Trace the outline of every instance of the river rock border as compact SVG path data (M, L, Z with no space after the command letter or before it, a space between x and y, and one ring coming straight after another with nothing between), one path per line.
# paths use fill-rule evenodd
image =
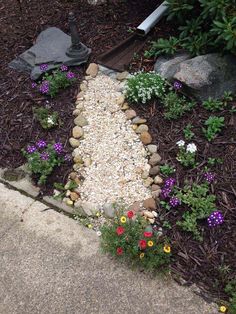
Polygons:
M72 131L72 136L69 140L70 145L74 148L72 155L74 163L73 170L68 177L68 181L65 186L66 196L63 200L64 203L74 208L78 215L90 217L101 216L103 212L106 217L110 218L114 217L116 209L114 204L104 204L102 208L96 206L92 206L87 202L80 202L80 186L83 182L84 178L79 172L82 167L90 166L92 162L90 158L84 158L78 154L80 143L80 141L84 139L84 127L88 125L88 121L83 115L83 101L87 97L86 92L89 85L89 81L94 79L100 73L108 76L114 80L119 81L119 90L122 94L116 99L116 102L119 107L124 113L127 120L130 120L132 129L138 135L140 140L143 144L147 153L149 168L141 172L141 176L144 186L150 189L150 196L142 201L144 202L136 201L126 209L140 212L148 219L151 224L155 223L155 219L158 215L157 208L161 191L161 186L163 182L160 172L161 157L157 150L157 145L152 144L152 138L149 132L146 119L138 116L134 110L130 108L128 104L125 100L124 92L125 80L131 75L127 72L119 73L93 63L91 63L87 69L85 79L80 85L80 90L77 96L76 106L73 112L75 126ZM72 188L74 183L79 187ZM59 192L55 191L56 195Z

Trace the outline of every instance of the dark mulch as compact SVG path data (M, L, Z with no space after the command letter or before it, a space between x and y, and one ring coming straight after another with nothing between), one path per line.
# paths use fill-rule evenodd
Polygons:
M32 108L45 105L46 98L33 93L29 76L15 71L8 68L8 63L18 55L30 47L40 32L50 26L56 26L68 33L67 17L70 10L76 13L81 40L93 49L91 60L96 60L97 56L111 48L129 35L128 29L137 26L145 17L149 15L161 0L135 1L109 1L109 4L96 7L90 6L83 0L68 1L8 0L2 0L0 6L0 40L1 47L0 52L1 64L0 87L0 162L0 167L16 168L25 162L20 150L38 139L59 140L65 144L65 150L70 151L68 140L73 125L72 112L78 85L76 84L70 89L63 92L55 99L49 100L52 108L59 112L63 125L50 131L44 131L33 117ZM53 172L47 184L43 189L44 193L51 193L52 183L64 181L71 166L69 162ZM80 67L79 71L82 77L86 65Z
M211 114L198 104L192 112L177 120L173 121L169 121L164 118L162 106L156 101L148 105L131 105L139 115L148 119L148 124L154 143L158 146L158 150L161 154L164 162L175 167L176 171L174 177L176 177L178 186L183 186L185 181L201 183L203 179L204 168L207 164L207 158L221 158L223 163L211 168L211 171L216 174L216 183L211 185L212 192L217 196L217 209L223 212L225 219L224 225L214 228L209 228L206 222L200 223L204 238L203 242L195 241L191 235L183 231L176 225L176 221L181 220L182 213L181 208L168 212L164 219L171 223L172 227L167 233L173 245L175 258L172 269L189 283L196 283L204 290L210 291L213 296L217 298L225 298L224 288L228 281L236 277L236 167L236 114L231 114L228 109L215 115L225 116L225 128L217 138L211 142L207 142L201 131L204 122ZM197 158L199 165L194 169L185 170L176 159L178 148L175 143L179 140L184 138L183 129L189 122L194 125L193 131L196 135L190 142L196 143L198 150ZM166 214L162 209L162 215Z

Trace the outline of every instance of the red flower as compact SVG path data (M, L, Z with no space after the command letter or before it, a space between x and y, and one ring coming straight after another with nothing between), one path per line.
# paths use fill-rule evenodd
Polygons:
M128 211L127 213L127 217L130 219L134 216L134 212L132 211Z
M123 248L122 247L118 247L117 250L117 255L122 255L123 253Z
M118 226L116 229L117 236L118 235L122 235L123 234L125 230L122 226Z
M146 240L141 240L140 239L139 244L140 249L145 249L147 245L147 244Z
M144 237L145 237L149 238L153 236L153 233L148 231L144 232Z

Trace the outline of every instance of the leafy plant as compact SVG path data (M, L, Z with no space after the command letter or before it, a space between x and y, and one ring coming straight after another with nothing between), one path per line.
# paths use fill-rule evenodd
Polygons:
M204 108L210 111L214 111L221 110L224 108L224 103L222 101L213 99L214 98L209 97L208 100L204 101L203 102L202 104Z
M236 280L232 280L226 285L225 290L225 291L230 297L229 313L232 314L236 314Z
M185 142L182 140L181 140L176 143L178 145L179 149L179 151L176 158L184 167L194 167L196 164L196 156L197 148L195 144L193 143L189 143L185 148Z
M221 158L208 158L207 163L209 166L215 166L217 164L222 164L223 162Z
M47 178L52 172L55 167L61 165L65 161L65 157L63 155L63 148L61 143L50 144L46 144L46 141L40 140L34 145L29 145L26 150L22 150L23 155L27 158L27 165L30 171L38 176L39 176L38 183L40 185L45 184Z
M127 79L125 94L126 94L126 98L131 102L136 102L136 103L140 102L144 104L148 101L153 97L162 97L165 91L166 84L165 80L158 75L152 72L139 72L141 73L137 73L132 77Z
M195 104L193 102L187 101L187 100L184 96L180 96L176 93L172 91L171 91L167 93L162 97L162 102L164 106L165 110L164 116L168 119L177 119L183 116L186 112L191 111Z
M190 122L183 130L184 136L186 140L191 140L194 136L195 135L192 131L193 126Z
M46 108L42 107L38 107L40 108L35 108L34 107L33 112L36 118L44 129L48 129L52 128L58 124L58 113L54 111L55 112L50 112L50 110Z
M214 194L209 194L209 186L207 183L199 184L194 184L191 186L187 185L181 190L176 193L176 196L180 199L182 204L188 205L189 210L185 211L182 217L184 221L178 221L177 224L179 226L184 230L193 233L194 237L198 240L202 240L202 237L198 227L198 221L207 218L212 212L216 210L215 203L216 198Z
M234 54L236 51L236 16L231 18L232 17L228 17L228 18L224 16L221 21L213 21L213 26L211 30L212 33L217 35L217 37L215 40L215 44L221 43L225 44L224 50L228 51L232 51Z
M162 174L166 176L169 176L175 172L176 171L174 167L172 166L170 166L167 164L163 165L161 165L160 168L161 175Z
M205 121L204 125L208 128L204 128L202 129L208 141L212 141L216 136L222 129L224 126L224 117L211 116Z
M161 38L156 41L152 41L152 45L151 45L150 49L145 51L144 56L148 58L156 57L162 54L166 54L171 55L175 53L180 46L180 40L175 37L172 37L172 35L169 39L165 39Z
M148 270L166 270L170 261L171 249L167 240L164 240L159 236L157 231L152 228L144 218L139 215L135 216L133 212L129 211L125 216L121 210L120 210L114 220L109 224L104 225L101 229L102 234L101 237L101 245L104 252L107 252L119 258L127 261L131 265L143 267Z

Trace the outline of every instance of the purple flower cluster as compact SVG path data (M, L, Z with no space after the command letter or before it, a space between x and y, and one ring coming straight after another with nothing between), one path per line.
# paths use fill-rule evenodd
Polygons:
M50 156L48 152L42 152L40 155L40 157L42 160L47 161L48 160Z
M183 85L182 84L181 82L177 81L175 81L173 85L174 89L178 91L179 90L181 89Z
M63 147L62 143L58 142L59 143L55 143L53 146L54 150L59 154L62 153L63 149Z
M176 207L181 204L181 202L179 198L175 197L171 197L169 203L171 207Z
M44 72L48 69L48 65L46 64L42 64L40 65L40 69L43 73Z
M75 73L74 73L70 71L66 74L67 79L70 79L68 80L75 78Z
M41 84L39 89L42 94L47 94L49 91L49 81L46 80L41 83L43 84Z
M213 182L215 178L215 174L214 174L210 172L206 172L204 175L204 179L209 183L212 183Z
M167 179L166 179L165 183L165 187L173 187L176 182L177 181L173 178L171 177Z
M31 86L33 89L37 87L37 83L33 82L32 81Z
M46 147L47 144L46 143L44 140L39 140L36 144L36 145L38 148L42 148Z
M210 227L214 227L220 225L224 222L224 218L222 213L219 211L214 211L208 218L207 220L209 228Z
M27 152L31 154L32 153L36 151L38 149L33 145L29 145L27 148Z
M170 197L170 195L172 191L172 189L174 185L176 182L177 181L173 178L171 177L165 180L164 188L162 188L161 193L162 198L166 199L166 198Z
M68 67L66 65L62 64L60 68L62 72L64 72L68 70Z

